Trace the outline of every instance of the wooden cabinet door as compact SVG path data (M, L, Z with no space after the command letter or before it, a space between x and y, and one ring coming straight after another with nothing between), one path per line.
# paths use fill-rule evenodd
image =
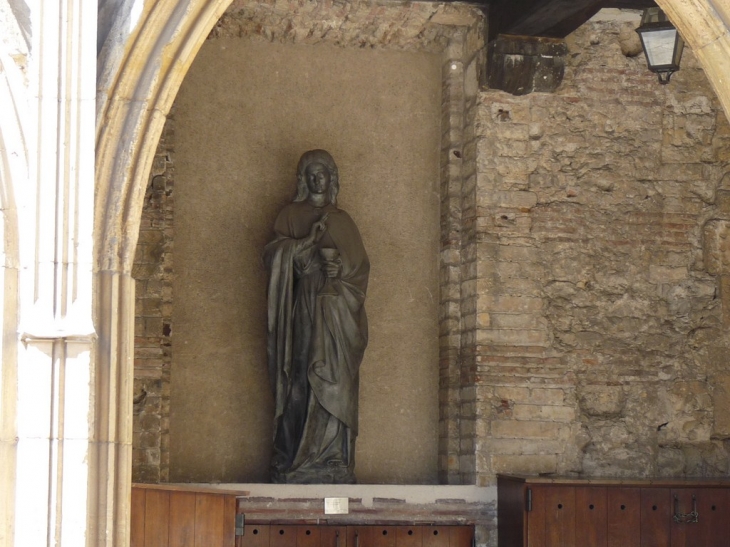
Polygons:
M396 528L396 547L422 547L423 543L423 526L400 526Z
M347 543L348 547L396 547L397 527L393 526L382 526L364 525L362 526L348 526L347 531Z
M321 532L322 526L312 525L314 526L307 525L297 526L297 538L296 547L320 547L321 543Z
M422 543L423 547L457 547L459 544L451 542L451 535L452 527L442 526L424 526L422 533ZM470 547L470 543L465 546Z
M294 525L271 525L269 533L270 535L270 546L283 547L296 547L297 545L298 526Z
M697 490L697 507L699 518L697 530L688 545L703 545L709 547L727 547L730 543L730 492L723 488L705 488Z
M328 526L321 526L321 534L320 543L321 547L347 547L347 526Z
M246 524L244 527L243 535L238 537L238 543L237 547L269 547L270 543L270 525L252 525Z
M467 526L451 526L449 535L450 537L449 547L470 547L473 545L474 533L473 527Z
M217 494L159 488L134 486L132 490L131 537L131 547L235 547L235 527L236 497L228 494Z
M575 494L575 542L577 546L607 547L607 487L589 486L587 487L577 487Z
M368 543L367 545L362 545L362 547L396 547L397 531L398 527L392 526L373 526L372 543Z
M728 493L726 489L708 488L678 488L671 491L672 500L671 547L726 547L730 542L730 509L728 505ZM695 511L697 515L696 522L692 516L686 516ZM675 519L676 514L679 518Z
M193 492L177 492L170 496L169 523L169 546L174 547L195 547L195 528L197 505L197 494Z
M532 487L532 509L528 514L528 546L533 547L575 547L575 527L576 523L575 488L571 486L536 485Z
M670 545L670 526L672 513L671 506L670 488L641 488L641 547L666 547Z
M606 507L607 523L607 547L640 547L641 543L641 490L637 488L612 487L607 489L607 503Z

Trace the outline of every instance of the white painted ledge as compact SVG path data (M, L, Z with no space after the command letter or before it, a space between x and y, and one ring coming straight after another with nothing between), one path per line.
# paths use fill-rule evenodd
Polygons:
M401 500L405 503L422 505L447 502L455 502L485 504L497 502L497 486L484 487L455 485L377 485L373 484L339 485L301 485L254 483L231 483L221 484L199 483L186 483L184 484L166 484L144 485L140 484L134 486L164 489L229 493L240 497L286 499L323 499L327 497L342 497L361 499L363 507L373 507L373 499L384 499Z

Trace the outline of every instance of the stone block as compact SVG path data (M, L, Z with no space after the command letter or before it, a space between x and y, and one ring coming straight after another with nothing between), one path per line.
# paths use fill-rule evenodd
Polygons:
M516 420L494 420L491 425L492 435L496 438L527 439L558 439L562 430L562 425L556 423L543 421L534 421L528 420L524 421Z
M682 267L674 268L656 265L651 265L649 268L649 278L651 282L659 284L670 283L676 283L684 280L688 278L688 271L687 267Z
M537 313L542 311L544 307L543 299L534 297L512 296L483 296L479 298L479 310L488 310L494 313L511 313L524 314Z
M730 373L715 374L712 380L713 389L712 393L713 413L714 419L713 426L712 437L716 439L726 439L730 438ZM721 366L726 366L728 363L717 363Z
M563 389L537 388L533 388L510 386L499 386L495 388L495 397L508 400L517 403L522 403L538 405L563 405L565 401L565 393Z
M477 331L477 344L488 344L518 346L537 346L546 347L549 342L549 337L547 331L543 330L513 329L481 329Z
M622 386L609 386L593 385L580 387L578 391L578 399L581 411L590 416L605 417L619 416L623 413L626 403L626 397Z
M513 417L518 420L539 420L568 423L572 422L576 417L576 413L574 408L565 406L550 406L536 405L516 404L513 408Z
M510 208L528 211L537 204L537 193L526 191L504 191L502 192L479 194L479 204L486 207L495 206L493 207Z
M556 454L563 452L565 448L564 442L559 440L541 440L538 442L527 442L521 439L489 439L484 444L484 449L488 454L497 455L533 455Z
M491 458L492 473L534 475L555 473L557 469L557 455L553 454L535 455L493 455Z
M716 194L716 201L715 205L718 211L726 215L730 214L730 190L718 190ZM729 181L730 177L727 177Z

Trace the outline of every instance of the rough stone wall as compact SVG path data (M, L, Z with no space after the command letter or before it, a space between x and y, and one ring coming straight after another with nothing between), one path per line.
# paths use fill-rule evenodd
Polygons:
M730 133L727 122L702 72L687 49L680 69L669 86L660 86L646 67L643 55L627 58L636 23L601 22L586 24L570 37L565 81L557 93L515 97L491 90L479 94L478 141L476 328L476 463L478 484L493 484L495 473L551 473L614 476L715 476L728 474L728 360L729 351L727 282Z
M173 194L174 184L174 109L169 115L158 146L147 187L133 272L136 283L134 390L133 427L133 481L148 483L167 482L169 469L169 420L172 317L172 253L174 230L173 222L174 204Z

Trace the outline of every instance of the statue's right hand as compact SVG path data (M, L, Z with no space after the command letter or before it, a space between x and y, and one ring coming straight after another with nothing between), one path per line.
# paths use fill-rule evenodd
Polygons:
M309 236L310 240L314 243L318 242L320 240L326 229L326 221L329 213L325 213L319 220L312 225Z

